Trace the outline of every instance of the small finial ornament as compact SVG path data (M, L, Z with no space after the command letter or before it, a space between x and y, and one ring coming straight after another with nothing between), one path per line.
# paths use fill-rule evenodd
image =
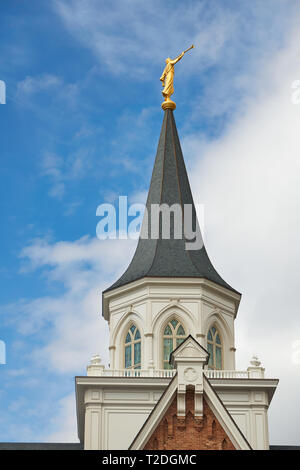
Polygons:
M251 365L255 367L260 367L261 365L261 361L259 360L257 355L253 355L252 360L250 362Z
M172 110L176 109L176 104L169 98L174 92L174 88L173 84L174 80L174 66L184 55L184 54L196 46L192 45L173 60L169 58L166 59L166 65L162 75L160 79L162 82L163 89L162 94L164 98L164 102L162 104L162 110L170 109Z
M94 355L93 355L90 361L91 365L100 365L101 363L101 359L100 355L96 354Z
M101 358L98 354L94 354L96 355L93 355L90 361L90 364L87 365L87 375L90 376L102 376L105 369L105 367L102 363L101 365Z

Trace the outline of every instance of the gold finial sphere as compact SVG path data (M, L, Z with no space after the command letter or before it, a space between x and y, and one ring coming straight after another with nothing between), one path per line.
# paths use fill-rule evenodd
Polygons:
M176 103L174 101L170 100L168 100L164 101L161 105L162 109L165 110L169 109L174 110L176 109Z

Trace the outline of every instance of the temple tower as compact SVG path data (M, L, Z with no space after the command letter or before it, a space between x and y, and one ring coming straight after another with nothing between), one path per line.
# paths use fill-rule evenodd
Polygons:
M245 449L269 449L268 422L268 408L279 380L264 378L264 369L258 359L254 358L246 371L236 371L235 366L234 322L242 295L224 281L212 265L203 243L173 114L175 102L166 100L163 104L164 117L140 235L135 253L127 270L114 284L103 292L103 316L109 322L110 338L110 367L106 369L98 355L94 356L87 368L87 376L76 378L76 390L78 435L85 449Z
M149 190L141 233L135 253L127 270L114 284L103 293L103 316L109 322L110 334L110 367L114 369L170 369L169 355L188 335L192 335L210 354L209 369L235 369L234 321L236 317L241 295L223 280L212 265L204 246L174 118L172 109L165 109L163 122ZM160 211L157 227L154 227L154 211ZM186 232L190 223L190 233Z

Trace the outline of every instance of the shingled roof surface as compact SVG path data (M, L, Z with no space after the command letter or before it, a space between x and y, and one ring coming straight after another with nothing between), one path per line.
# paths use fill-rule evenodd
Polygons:
M0 451L3 450L32 450L83 450L83 445L79 443L18 443L10 442L6 443L0 442Z
M170 239L163 239L161 232L161 221L160 224L159 237L155 239L140 237L134 256L127 270L106 292L144 277L168 277L205 278L232 291L237 292L222 279L213 266L202 243L200 249L186 250L186 242L192 241L185 238L183 226L181 239L174 239L173 223L171 223ZM174 204L180 204L183 213L185 204L191 205L193 232L197 227L200 238L201 234L185 165L177 130L172 110L166 110L163 122L155 161L146 206L149 216L152 204L166 204L170 207ZM151 234L151 218L148 216L148 233ZM145 215L141 231L143 233L145 226Z

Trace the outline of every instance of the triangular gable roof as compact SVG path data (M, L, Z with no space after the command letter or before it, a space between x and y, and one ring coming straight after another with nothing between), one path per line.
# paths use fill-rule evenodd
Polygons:
M233 443L236 447L236 449L243 450L252 450L252 447L228 411L210 383L208 379L204 375L204 396L209 406L212 410L218 420L223 428L230 438Z
M251 450L251 446L231 416L205 376L203 378L204 391L203 391L205 400L226 433L237 450ZM129 450L141 450L145 446L167 411L177 391L178 383L178 378L176 374L162 396L153 409L148 418L136 436L129 448Z
M190 358L194 357L196 361L197 360L201 359L205 360L205 364L207 364L209 359L210 354L200 343L196 341L192 335L188 335L186 339L171 352L170 357L169 364L174 365L176 358L181 356L181 354L186 355L187 353ZM193 355L192 349L194 348L197 355ZM187 351L190 349L191 351Z

